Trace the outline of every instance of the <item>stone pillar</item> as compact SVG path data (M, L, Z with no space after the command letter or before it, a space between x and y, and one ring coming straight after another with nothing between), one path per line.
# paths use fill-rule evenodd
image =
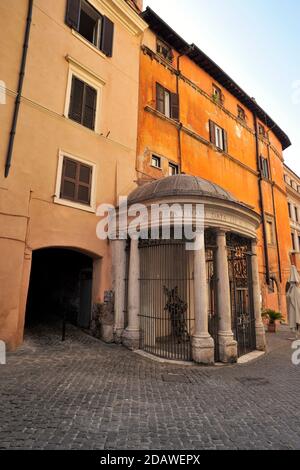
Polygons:
M228 255L226 243L226 232L221 230L216 233L217 245L216 261L217 277L217 299L219 323L218 339L219 341L219 351L220 361L224 363L233 363L237 361L238 354L237 351L237 343L234 338L232 330L231 300L230 293L230 286L228 264Z
M256 334L256 349L261 351L265 351L266 347L265 328L262 320L261 311L260 291L259 272L258 268L257 247L257 241L252 239L252 254L251 261L252 275L253 297L253 302L255 318Z
M112 240L112 252L113 274L114 303L114 338L116 343L121 343L122 335L124 331L124 322L125 300L125 289L126 267L126 240Z
M204 232L198 234L195 240L194 261L194 297L195 319L195 327L194 334L192 338L192 354L193 360L197 363L209 365L214 363L214 342L208 331L208 291L206 269L206 262L205 249Z
M139 240L131 239L129 267L128 290L128 326L124 332L123 337L123 343L128 349L135 350L139 349L140 328L139 325L140 301L140 293L139 278L140 274L139 251Z

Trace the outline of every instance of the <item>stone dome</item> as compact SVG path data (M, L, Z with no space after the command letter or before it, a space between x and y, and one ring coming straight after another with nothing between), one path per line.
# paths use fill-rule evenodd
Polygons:
M148 183L134 190L129 196L128 200L129 204L158 199L170 196L197 196L202 197L204 196L238 203L237 199L233 197L230 193L218 185L200 177L192 176L181 174L182 175L171 176Z

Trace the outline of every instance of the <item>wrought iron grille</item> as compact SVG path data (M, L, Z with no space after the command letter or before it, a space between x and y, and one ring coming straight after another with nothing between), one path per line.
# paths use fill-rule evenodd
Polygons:
M216 269L216 265L215 249L210 248L206 248L206 262L207 274L208 296L208 311L209 329L209 333L214 340L215 350L215 361L217 362L219 359L219 349L218 332L219 326L218 315L217 300Z
M179 360L188 361L192 360L191 349L191 338L194 325L193 282L193 253L186 250L185 242L181 240L140 240L140 297L141 301L140 308L141 349L160 357L172 360Z
M230 234L227 239L229 262L229 270L232 312L232 328L238 343L238 355L242 356L256 349L255 325L255 320L253 304L252 278L251 263L251 245L249 240Z

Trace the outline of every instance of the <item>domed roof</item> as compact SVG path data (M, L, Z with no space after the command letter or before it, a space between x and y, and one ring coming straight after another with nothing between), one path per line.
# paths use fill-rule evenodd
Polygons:
M172 176L153 181L142 186L134 190L129 196L128 200L130 204L155 199L157 199L169 196L203 196L212 197L218 199L227 200L233 202L239 202L230 193L219 186L203 178L181 174L181 175Z

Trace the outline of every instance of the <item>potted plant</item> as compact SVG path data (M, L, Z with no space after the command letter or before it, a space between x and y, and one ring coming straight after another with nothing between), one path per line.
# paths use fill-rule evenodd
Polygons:
M277 327L277 326L276 322L282 320L282 318L283 318L281 313L271 309L265 309L262 313L262 317L268 320L268 332L271 333L276 333Z

